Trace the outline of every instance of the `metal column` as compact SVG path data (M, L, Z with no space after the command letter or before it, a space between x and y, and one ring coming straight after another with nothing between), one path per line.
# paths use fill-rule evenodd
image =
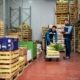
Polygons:
M31 13L32 9L31 11L31 5L30 8L30 27L31 25Z
M21 17L21 7L19 7L19 24L20 26L22 21L20 20L22 20Z
M3 19L5 28L3 29L6 29L6 8L5 10L6 6L6 0L3 0Z

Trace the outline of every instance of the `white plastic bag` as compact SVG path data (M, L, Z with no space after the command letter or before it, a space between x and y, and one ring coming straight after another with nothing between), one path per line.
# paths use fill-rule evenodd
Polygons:
M32 52L33 51L29 50L27 52L27 61L33 60L32 59Z

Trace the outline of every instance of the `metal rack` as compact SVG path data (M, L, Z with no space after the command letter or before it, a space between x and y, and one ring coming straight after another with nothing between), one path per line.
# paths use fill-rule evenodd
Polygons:
M23 8L24 3L23 2L26 1L26 4L27 4L27 0L0 0L0 4L2 4L1 6L3 7L2 13L1 13L3 16L2 16L2 19L5 24L4 24L5 25L5 34L6 34L6 32L8 33L9 29L13 27L19 27L20 24L24 22L27 22L31 26L31 6L29 5L27 6L26 7L24 6L24 8ZM12 6L12 3L14 6ZM15 7L16 6L16 7ZM25 17L24 16L25 16ZM23 17L24 17L24 18Z
M22 7L16 8L11 8L10 6L10 18L9 23L10 21L10 27L14 27L15 25L18 26L22 23L24 22L28 22L28 23L31 27L31 6L28 8L20 8ZM25 16L25 19L22 18Z
M12 1L15 6L18 5L18 7L15 8L10 6L9 10L10 16L9 23L10 21L9 25L10 24L9 26L11 27L17 25L15 26L19 26L21 23L26 22L31 26L31 6L30 6L23 8L23 4L24 0L20 0L21 4L19 5L18 1L19 3L19 0L12 0ZM11 4L11 1L10 2ZM17 2L16 3L16 1L17 1ZM15 13L16 13L16 14L15 15Z

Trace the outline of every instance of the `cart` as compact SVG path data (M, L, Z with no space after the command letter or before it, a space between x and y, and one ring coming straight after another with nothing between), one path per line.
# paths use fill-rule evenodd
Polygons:
M60 52L55 50L50 49L49 46L45 45L45 58L46 62L48 60L52 61L50 60L54 60L59 61L60 59Z

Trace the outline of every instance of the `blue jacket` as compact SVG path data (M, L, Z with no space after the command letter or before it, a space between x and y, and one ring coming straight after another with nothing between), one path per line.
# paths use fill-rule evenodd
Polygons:
M69 25L70 26L65 26L64 29L64 31L68 33L69 34L65 34L64 37L66 39L70 39L71 40L72 39L73 27Z
M46 42L51 43L49 42L53 42L53 37L55 41L56 43L58 39L57 38L57 32L56 31L54 32L53 33L52 29L49 29L45 36Z

